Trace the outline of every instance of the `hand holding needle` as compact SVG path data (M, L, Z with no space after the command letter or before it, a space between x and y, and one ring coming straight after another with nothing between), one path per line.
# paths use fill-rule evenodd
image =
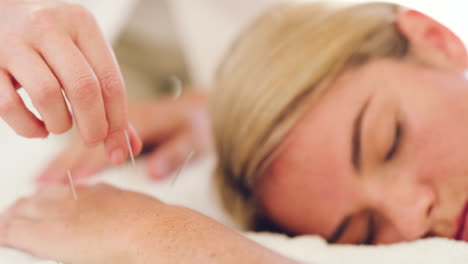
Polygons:
M125 130L125 136L132 164L133 167L135 171L135 176L137 173L136 166L134 157L130 142L130 141L127 130L126 132ZM67 173L70 186L73 196L73 197L75 201L79 199L78 198L76 190L70 170L68 170Z
M130 140L127 129L126 131L125 129L125 136L129 153L133 169L134 169L135 175L136 177L138 173L137 172L135 161L135 159L133 153L132 147L130 141Z

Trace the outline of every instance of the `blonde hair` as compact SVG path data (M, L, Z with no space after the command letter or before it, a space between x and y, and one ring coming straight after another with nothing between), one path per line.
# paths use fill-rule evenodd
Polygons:
M215 172L215 177L224 207L235 217L243 228L258 229L257 222L264 217L261 206L255 197L254 188L257 181L264 174L279 151L282 142L290 129L303 113L305 108L324 93L336 76L346 68L361 65L371 59L381 57L404 57L408 51L408 41L399 31L394 22L399 5L384 3L373 3L348 6L340 6L321 3L303 3L278 6L270 10L254 22L236 41L218 69L211 106L211 114L218 160Z

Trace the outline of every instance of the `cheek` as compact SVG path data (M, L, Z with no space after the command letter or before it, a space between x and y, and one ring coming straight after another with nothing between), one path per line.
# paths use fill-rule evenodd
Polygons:
M437 199L436 214L441 218L453 218L455 210L459 207L460 201L465 200L468 193L468 165L466 151L468 148L468 115L464 109L459 105L453 107L448 104L448 101L441 100L441 104L423 105L414 104L413 112L408 111L406 118L408 124L404 140L403 149L401 159L401 168L417 182L429 184L435 192Z
M408 166L424 175L434 177L451 177L461 174L466 175L468 168L468 164L466 158L466 149L468 149L468 105L465 98L468 99L467 92L461 93L462 88L455 88L429 87L423 91L408 91L401 100L402 102L403 118L405 125L403 142L405 150L403 154L402 160L406 161Z
M454 180L454 177L459 177L468 173L468 167L465 158L465 153L464 149L468 149L468 139L464 135L460 135L459 130L456 126L447 122L428 121L413 128L413 131L408 131L404 148L406 149L403 155L402 159L406 166L412 174L416 175L423 180L433 182L442 180L446 181Z
M374 245L375 244L389 244L400 243L406 240L404 240L403 236L400 235L398 231L394 226L390 225L385 225L380 228L380 229L375 239Z
M334 173L322 171L319 169L305 173L298 174L295 169L288 168L286 171L277 170L274 175L270 175L261 179L256 187L256 193L268 215L273 221L292 233L307 234L314 234L325 236L330 234L331 230L345 214L354 209L356 196L353 186L356 185L351 177L336 177L341 174L339 169ZM323 168L330 168L323 163Z

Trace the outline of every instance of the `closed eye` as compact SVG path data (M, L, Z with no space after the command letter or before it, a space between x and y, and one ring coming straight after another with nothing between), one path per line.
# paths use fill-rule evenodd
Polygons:
M396 124L394 138L392 145L390 149L387 153L385 157L385 160L386 162L392 160L397 152L400 141L402 129L401 123L399 122Z
M375 217L372 212L369 212L368 217L368 230L366 238L363 243L365 245L371 245L375 242L376 228Z

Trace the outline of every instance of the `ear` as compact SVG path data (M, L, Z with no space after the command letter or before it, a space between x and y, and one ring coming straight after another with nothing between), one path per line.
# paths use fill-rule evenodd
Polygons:
M422 62L433 66L457 70L464 70L468 67L467 53L466 49L462 41L452 32L444 26L431 18L417 11L405 9L400 9L397 15L396 22L400 32L410 41L410 52L413 57Z

